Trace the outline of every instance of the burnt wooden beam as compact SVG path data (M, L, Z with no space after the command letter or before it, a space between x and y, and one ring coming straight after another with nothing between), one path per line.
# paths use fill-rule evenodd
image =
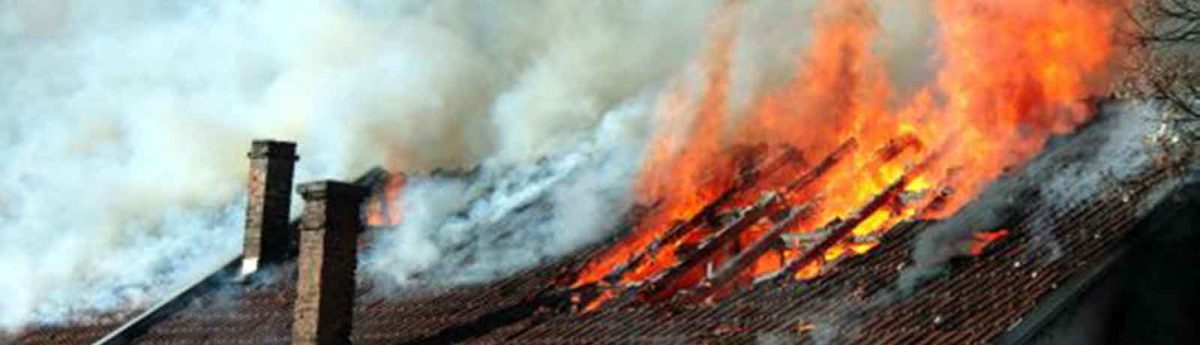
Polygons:
M912 168L859 209L853 217L837 223L829 232L829 236L800 256L786 265L773 280L782 280L787 279L796 271L822 258L826 251L849 236L854 229L872 214L885 206L898 202L899 195L913 178L925 170L934 161L941 155L936 153L917 166Z
M819 163L803 175L790 183L783 188L785 193L797 191L806 187L813 182L838 163L848 154L857 148L858 144L856 139L850 138L842 143Z
M910 148L921 149L923 145L919 138L912 134L906 134L889 140L883 147L876 151L877 159L881 161L888 161L898 156L906 150Z
M781 234L795 226L798 222L811 216L814 207L810 204L799 207L793 207L788 209L782 219L778 220L769 231L744 250L740 252L734 257L722 263L718 269L709 277L699 284L694 291L694 295L698 299L707 297L720 291L740 273L756 261L770 249L779 247L782 243Z
M768 215L782 210L785 205L781 196L772 192L753 206L741 212L737 220L723 227L700 243L694 252L690 255L681 259L675 264L663 271L657 278L653 278L646 287L639 291L639 295L646 300L657 300L669 297L673 291L672 287L696 264L710 261L719 248L729 240L735 237Z
M637 267L651 254L658 251L666 244L673 243L715 217L719 211L730 206L729 204L735 197L760 179L750 177L751 175L764 176L772 174L791 161L799 159L797 151L789 150L756 169L744 172L735 179L735 184L727 188L715 199L685 221L674 225L663 234L652 241L649 245L638 252L623 264L616 266L603 280L610 285L615 285L628 271Z
M669 229L667 233L657 238L649 245L638 252L623 264L616 266L603 280L608 286L615 286L627 272L641 264L649 255L660 250L665 244L674 242L713 217L717 212L723 208L728 200L733 198L740 189L736 188L730 188L714 201L688 220ZM854 137L846 140L805 173L781 188L784 193L788 193L802 189L808 186L841 161L850 153L858 147L858 142ZM797 152L787 151L781 159L776 159L776 163L780 166L773 166L757 169L761 171L766 170L773 172L789 160ZM579 303L584 304L591 303L591 298L586 298ZM586 295L594 297L595 293ZM593 286L588 288L598 288Z

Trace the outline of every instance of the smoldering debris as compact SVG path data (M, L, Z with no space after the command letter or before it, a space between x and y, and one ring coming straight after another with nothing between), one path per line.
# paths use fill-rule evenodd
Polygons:
M1046 151L1017 173L1004 176L990 184L978 197L951 217L937 223L918 235L912 252L913 264L903 271L897 285L902 292L911 292L923 282L944 272L945 264L954 258L970 255L968 248L976 233L993 231L1013 226L1017 217L1032 223L1030 230L1035 244L1026 255L1038 261L1049 262L1061 256L1061 248L1050 231L1054 215L1087 201L1101 191L1118 189L1111 188L1160 163L1154 159L1168 153L1169 147L1163 146L1159 137L1172 134L1163 132L1168 119L1164 117L1166 113L1153 103L1136 101L1107 102L1097 120L1073 134L1051 140ZM1030 202L1049 211L1032 214L1018 214L1019 210L1028 208ZM1071 141L1071 145L1056 145L1056 141ZM1157 200L1146 200L1152 204Z

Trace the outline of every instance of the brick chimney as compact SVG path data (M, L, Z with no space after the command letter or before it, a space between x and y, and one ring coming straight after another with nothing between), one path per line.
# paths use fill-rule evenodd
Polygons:
M295 143L271 140L255 140L248 155L250 162L248 201L243 244L242 277L255 272L261 264L281 262L294 249L295 237L289 229L289 216L294 166L297 159Z
M368 192L366 188L347 183L332 181L320 181L301 184L298 189L305 201L304 213L301 219L298 264L297 293L293 316L293 344L349 344L355 288L355 272L357 264L356 249L358 233L364 229L361 214L361 206Z

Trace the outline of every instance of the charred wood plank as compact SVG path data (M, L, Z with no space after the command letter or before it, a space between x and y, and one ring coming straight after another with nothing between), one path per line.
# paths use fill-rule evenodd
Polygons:
M842 160L848 154L857 148L857 139L851 138L841 144L841 145L828 155L819 163L803 175L790 183L784 187L784 192L788 193L800 190L809 185Z
M781 240L784 242L784 246L791 249L804 248L805 243L806 244L818 242L828 237L829 234L827 230L817 229L809 232L793 233L785 233L780 235Z
M781 220L776 222L770 231L763 235L746 249L739 253L733 258L724 262L711 277L700 283L695 290L694 294L696 298L704 298L722 290L734 277L755 262L770 249L779 247L782 243L781 234L794 226L798 222L811 216L813 206L809 204L804 206L790 208Z
M787 264L773 280L785 280L798 270L818 260L822 260L824 253L835 245L848 237L854 229L879 209L897 202L900 194L912 179L925 170L934 161L941 155L935 153L919 165L912 168L863 206L850 218L835 224L829 232L829 236L799 257Z
M731 188L723 192L722 195L684 223L678 224L656 239L649 245L638 252L623 264L617 266L602 280L605 286L615 286L627 272L640 265L647 257L660 250L664 245L678 240L716 215L744 186L736 188ZM858 141L854 138L849 138L827 155L817 164L803 174L779 189L785 193L801 190L811 184L841 161L850 153L858 147ZM761 171L769 171L759 176L766 176L782 167L788 161L794 159L795 151L787 151L782 158L776 160L775 165L757 169ZM583 305L590 305L597 294L584 294L577 302ZM586 286L585 289L596 289L600 286Z
M658 300L670 297L673 291L672 287L697 263L708 262L722 245L729 239L733 238L768 215L782 210L785 205L778 194L771 193L754 205L743 211L737 220L725 226L699 244L693 253L683 258L651 280L648 285L638 293L645 300Z
M742 172L735 180L735 184L727 188L715 199L687 220L674 225L663 234L656 238L646 247L638 252L623 264L615 267L610 274L605 277L604 281L610 285L615 285L628 271L641 265L647 257L661 249L664 245L673 243L710 220L715 218L718 212L727 207L737 194L754 184L758 180L750 176L764 176L772 174L789 162L794 161L800 158L798 152L791 150L787 150L778 157L755 169Z
M878 161L888 161L898 156L906 150L910 148L921 149L923 145L919 138L912 134L906 134L889 140L885 145L876 152Z

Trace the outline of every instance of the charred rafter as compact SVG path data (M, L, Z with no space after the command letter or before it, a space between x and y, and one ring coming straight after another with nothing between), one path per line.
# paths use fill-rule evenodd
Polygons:
M826 251L847 238L853 230L871 215L885 206L892 205L897 202L901 193L912 179L926 169L940 155L934 154L919 165L911 169L863 206L851 218L832 224L833 228L829 230L829 236L813 247L807 250L804 254L788 263L774 279L786 279L798 270L822 259Z
M784 193L788 193L800 190L807 186L813 182L834 166L857 148L858 144L856 139L850 138L844 142L815 166L803 175L790 183L784 187Z
M639 266L649 256L661 249L664 245L672 243L687 235L691 230L701 227L705 223L711 221L722 210L729 207L730 201L734 200L736 195L754 184L758 179L751 176L765 176L773 173L788 163L800 158L798 152L788 148L778 157L755 169L744 172L735 179L735 184L726 189L715 199L686 221L674 225L663 234L655 239L646 247L639 251L623 264L615 267L603 280L610 285L614 285L630 270Z
M673 288L689 271L697 263L710 261L722 244L726 243L728 239L734 238L769 214L781 211L785 205L778 194L770 193L754 205L742 211L736 220L723 227L700 243L692 254L677 262L652 279L646 287L639 291L639 295L646 300L659 300L670 296L674 289Z
M878 161L888 161L898 156L909 148L922 149L922 143L919 138L912 134L906 134L889 140L883 147L876 151Z
M732 188L723 193L721 197L709 204L700 212L684 223L674 226L665 234L657 238L649 245L641 250L625 263L615 267L612 271L604 280L605 284L589 284L579 287L574 295L577 303L583 305L589 305L602 295L614 293L610 291L601 291L617 286L617 282L631 269L638 266L648 256L660 250L665 244L674 242L681 238L694 228L698 227L713 217L720 210L726 207L726 203L732 199L742 189ZM849 138L814 166L799 177L791 181L780 190L784 195L803 189L815 181L841 161L858 147L858 141L854 138ZM795 155L794 150L777 160L777 165L781 165L793 157L787 155ZM780 166L769 166L769 168L760 168L759 171L774 171Z
M735 227L733 232L727 232L728 227L719 230L698 246L697 250L651 279L647 287L638 292L643 298L656 297L667 287L672 286L692 269L691 265L707 259L720 248L720 241L712 241L727 234L736 234L758 221L764 216L782 210L786 201L783 196L802 190L817 180L859 147L856 138L849 138L801 176L792 180L777 191L781 194L773 194L778 200L778 204L751 219L747 219L748 213L757 208L751 207L730 225ZM623 264L615 267L604 279L604 284L589 284L578 287L573 299L578 305L590 305L602 296L610 296L616 292L612 290L628 271L637 267L650 256L682 238L693 230L700 227L715 217L717 212L730 207L729 203L764 176L769 175L787 162L794 159L795 151L789 151L775 161L757 169L759 179L740 178L749 174L744 172L739 178L737 185L729 189L686 222L676 225L633 256ZM921 143L915 141L902 139L891 142L888 147L894 148L897 154L907 148Z
M719 230L700 244L694 253L679 261L654 278L648 285L638 293L645 300L656 300L671 297L675 285L692 269L695 264L702 262L710 262L716 252L729 238L733 238L766 216L783 210L786 205L780 194L770 193L764 199L742 213L737 220ZM844 142L819 163L800 177L792 181L781 190L785 194L801 190L816 180L843 159L857 147L857 141L852 137ZM900 146L909 146L901 141Z
M782 219L778 220L769 231L744 250L739 253L734 257L724 262L720 266L713 274L698 285L693 294L697 298L704 298L723 290L729 282L733 281L734 277L755 262L764 254L771 249L779 247L782 243L781 234L795 226L798 222L811 216L813 209L812 203L803 206L790 208Z

